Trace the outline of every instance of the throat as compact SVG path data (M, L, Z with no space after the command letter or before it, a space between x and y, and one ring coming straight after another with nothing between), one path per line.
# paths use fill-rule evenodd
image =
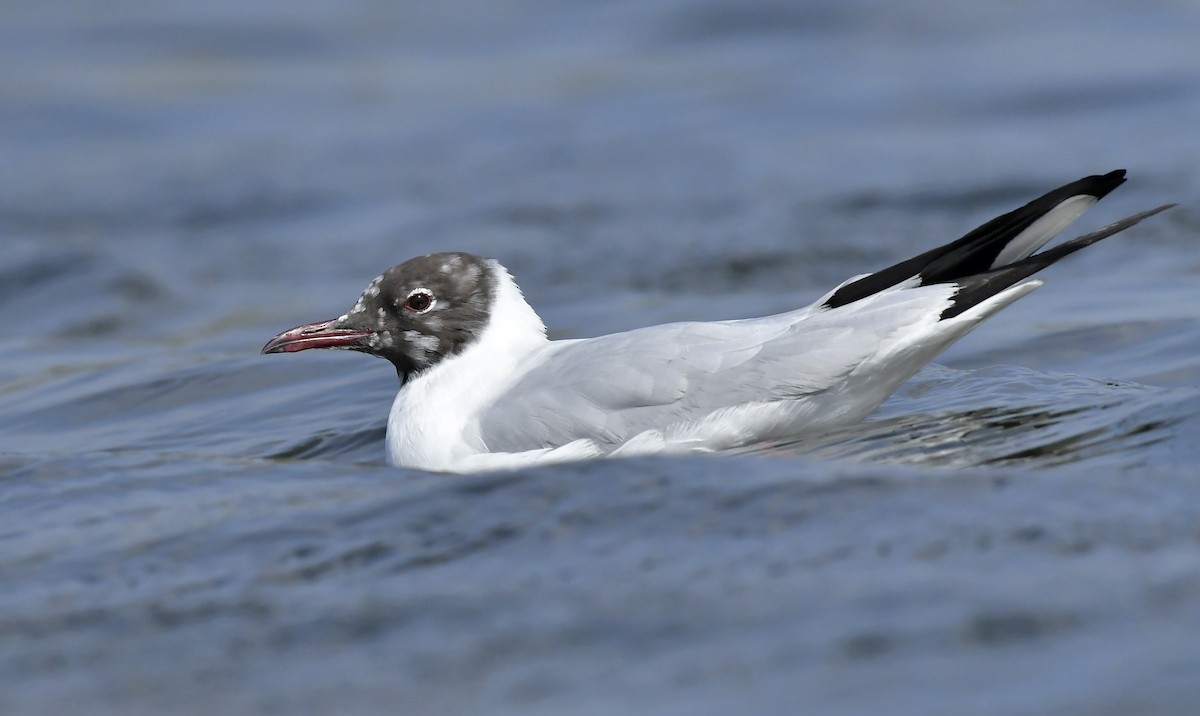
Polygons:
M403 388L414 374L407 371L399 365L393 364L395 368L400 384L400 387Z
M379 357L383 357L391 363L396 372L402 388L411 382L432 366L428 366L422 367L417 365L411 360L405 357L383 356Z

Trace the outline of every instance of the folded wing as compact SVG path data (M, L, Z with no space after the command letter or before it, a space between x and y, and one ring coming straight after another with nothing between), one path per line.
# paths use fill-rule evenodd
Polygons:
M666 324L592 339L556 342L478 421L479 436L489 451L514 452L562 445L586 437L606 452L645 431L670 431L673 426L688 426L724 410L771 405L770 417L743 437L760 437L763 430L789 428L808 418L823 402L815 399L846 384L852 374L883 349L937 321L937 314L950 304L951 291L944 286L929 290L884 296L843 311L827 312L798 311L766 318L723 322ZM846 420L860 417L857 403L846 403ZM727 427L740 430L732 421Z
M558 447L584 438L605 453L648 431L669 432L675 426L709 425L747 433L724 438L725 445L774 431L801 429L818 422L828 425L862 419L927 362L989 316L1041 284L1024 280L1066 255L1130 227L1172 204L1137 214L1043 252L1037 251L1094 203L1124 182L1125 171L1082 178L986 223L957 240L877 272L848 281L813 306L777 316L737 321L669 324L591 339L550 343L518 381L477 420L478 438L494 453ZM720 420L738 410L739 419Z

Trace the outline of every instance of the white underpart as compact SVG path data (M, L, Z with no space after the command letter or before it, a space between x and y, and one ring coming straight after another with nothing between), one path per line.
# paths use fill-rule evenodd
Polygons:
M407 383L396 397L387 424L387 451L392 464L446 472L500 469L601 456L622 456L667 452L724 450L814 429L834 427L863 419L927 362L990 315L1042 284L1035 280L1016 285L951 319L939 319L958 287L946 284L890 290L829 311L810 307L766 318L703 324L674 324L579 341L547 341L543 324L502 265L489 263L497 284L490 320L479 338L458 355L446 359ZM648 427L612 433L621 421ZM504 449L508 445L531 444L534 448Z
M489 404L523 373L530 357L549 346L542 321L527 303L509 273L497 262L489 261L496 282L496 293L490 321L477 340L460 354L445 359L407 383L397 395L390 412L387 429L387 453L391 464L434 470L453 470L473 457L488 452L472 422L476 413ZM514 459L513 464L528 464L530 457Z
M1078 195L1067 199L1039 218L1009 242L1001 251L991 266L993 269L1002 267L1032 255L1098 201L1096 197L1088 195Z

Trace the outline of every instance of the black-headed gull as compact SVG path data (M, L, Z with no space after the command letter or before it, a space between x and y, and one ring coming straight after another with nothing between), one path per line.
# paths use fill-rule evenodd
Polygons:
M1093 204L1124 182L1124 170L1070 183L985 224L956 241L877 272L850 279L808 307L768 317L724 321L665 324L588 339L552 341L507 270L499 262L464 253L438 253L415 258L390 269L372 281L352 308L338 318L293 328L268 341L262 353L294 352L314 348L346 348L386 358L395 366L402 384L387 423L387 453L392 464L441 471L468 471L592 457L695 450L723 450L834 427L863 419L925 364L988 317L1041 285L1028 277L1066 255L1130 227L1171 205L1132 215L1095 232L1034 253Z

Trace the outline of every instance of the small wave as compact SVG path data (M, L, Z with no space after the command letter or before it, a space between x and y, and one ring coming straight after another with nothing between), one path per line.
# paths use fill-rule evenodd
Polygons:
M1146 449L1172 437L1174 427L1196 413L1197 393L1192 390L1171 390L1136 384L1041 372L1007 366L970 371L958 371L934 366L922 374L888 402L872 420L826 433L772 444L764 450L800 453L813 457L956 467L1015 464L1042 467L1105 459L1128 467L1149 461Z

